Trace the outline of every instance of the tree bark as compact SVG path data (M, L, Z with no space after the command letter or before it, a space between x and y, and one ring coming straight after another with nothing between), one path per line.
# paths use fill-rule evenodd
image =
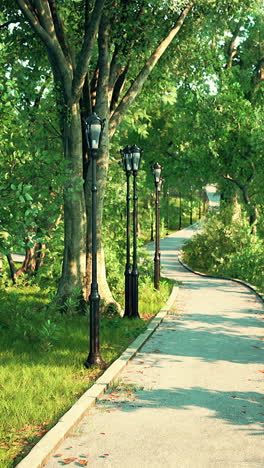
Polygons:
M13 262L11 254L7 254L7 258L10 270L10 273L13 284L16 284L16 278L15 274L16 272L14 262Z
M64 252L62 274L59 285L58 294L61 302L71 295L74 289L83 290L85 274L86 258L86 248L85 244L86 234L86 213L83 186L83 150L81 124L80 111L79 104L73 104L69 110L69 115L65 118L64 141L65 146L64 151L67 164L68 174L64 192Z

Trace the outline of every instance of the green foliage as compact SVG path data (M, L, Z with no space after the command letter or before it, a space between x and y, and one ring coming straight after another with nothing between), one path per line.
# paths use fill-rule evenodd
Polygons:
M264 292L264 274L263 270L264 258L264 240L252 234L245 220L234 220L230 222L230 211L227 209L222 212L211 215L208 220L204 223L202 232L197 234L184 248L184 259L186 263L196 270L207 273L241 279L254 285L260 290ZM229 218L228 225L225 221Z

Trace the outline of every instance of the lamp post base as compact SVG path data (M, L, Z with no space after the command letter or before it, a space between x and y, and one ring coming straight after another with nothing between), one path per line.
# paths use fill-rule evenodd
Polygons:
M132 284L131 275L130 265L126 268L125 275L125 306L124 317L130 317L132 313L132 309L131 292L131 288Z
M131 296L132 308L132 312L130 318L140 318L138 310L138 275L139 277L137 270L135 269L136 270L132 270L131 277Z
M98 367L102 369L104 369L108 366L107 365L103 360L100 355L101 354L96 353L92 354L90 353L87 358L87 359L84 363L85 367L87 368Z
M106 367L105 363L101 357L100 353L99 338L99 309L100 297L98 291L98 284L93 282L91 285L91 294L89 298L90 312L90 349L88 357L84 364L88 368L95 366L102 368Z
M154 260L154 287L157 291L158 290L160 289L159 285L160 281L160 254L156 254Z

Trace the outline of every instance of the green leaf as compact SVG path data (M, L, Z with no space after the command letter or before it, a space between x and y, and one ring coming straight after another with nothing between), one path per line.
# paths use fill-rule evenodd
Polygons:
M24 195L26 199L26 200L31 201L33 201L33 199L30 194L26 192Z

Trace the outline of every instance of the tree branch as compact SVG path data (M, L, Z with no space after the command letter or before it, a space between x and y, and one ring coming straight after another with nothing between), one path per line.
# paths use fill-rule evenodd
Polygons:
M40 24L45 30L54 41L56 37L55 29L52 17L49 4L47 0L35 0L36 9Z
M242 192L243 192L244 188L244 185L240 183L237 179L233 178L228 175L223 175L222 173L222 177L226 180L230 181L239 187Z
M162 40L158 46L147 61L145 65L137 76L115 111L110 121L110 128L109 126L110 136L112 136L116 128L122 120L128 109L135 99L140 92L146 80L158 61L170 44L181 28L189 12L194 4L192 0L184 9L177 21L175 25L170 31L166 38Z
M108 94L109 72L109 33L110 25L106 17L103 14L101 21L99 29L98 44L99 55L98 62L99 73L96 97L96 107L100 109L102 114L102 110L104 107L104 114L106 115L101 115L102 119L106 117L108 109Z
M120 74L116 80L114 87L112 90L111 95L110 112L113 112L116 108L120 95L122 92L125 82L129 67L129 64L128 64L120 70Z
M50 18L48 22L47 18L44 22L43 17L44 13L41 9L41 13L36 9L34 13L31 5L28 0L16 0L17 3L20 9L37 35L42 41L46 47L48 51L49 58L53 69L54 75L59 73L63 86L64 92L68 99L70 98L69 79L71 83L72 75L72 71L69 67L63 52L60 44L56 36L55 31L55 27L52 28L51 23L52 19L50 15ZM41 16L43 25L40 22L40 20L36 14L36 13ZM46 26L50 31L49 33L45 28Z
M74 74L73 84L72 88L73 102L79 101L87 72L97 32L98 32L100 22L103 9L106 0L96 0L96 1L89 25L87 27L83 44L79 57L75 73Z
M256 170L254 162L247 157L246 155L242 155L242 158L248 162L251 167L252 171L251 173L246 180L247 184L249 184L252 180L255 174Z
M234 32L233 33L231 40L228 47L227 54L227 58L226 69L231 68L233 64L233 59L236 55L238 51L236 48L236 40L239 34L241 23L239 22Z
M61 46L63 52L68 62L72 64L72 57L71 57L69 45L66 38L62 24L62 23L59 17L55 0L48 0L52 16L56 34L58 40Z

